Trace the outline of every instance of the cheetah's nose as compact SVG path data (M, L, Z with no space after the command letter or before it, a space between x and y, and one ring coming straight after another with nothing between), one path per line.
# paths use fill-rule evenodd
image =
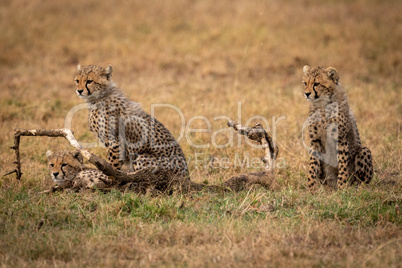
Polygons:
M54 172L53 175L55 177L57 177L59 173L60 172Z
M77 90L77 91L79 94L80 96L82 94L83 90Z
M307 97L308 99L311 94L311 92L306 92L305 95L306 99Z

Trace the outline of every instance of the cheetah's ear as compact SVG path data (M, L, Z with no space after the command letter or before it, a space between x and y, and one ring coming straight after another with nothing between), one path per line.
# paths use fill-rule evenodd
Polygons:
M81 153L77 150L73 152L73 157L77 159L80 163L83 163L83 155L82 157Z
M113 69L111 65L109 65L104 68L104 73L109 81L110 77L111 79Z
M49 149L46 153L46 157L49 158L53 155L53 152L50 150Z
M82 67L81 64L78 64L77 67L77 71L80 71Z
M306 76L310 70L310 67L307 65L306 64L303 68L303 72Z
M325 69L325 73L326 72L328 77L332 80L333 80L335 84L338 84L339 80L339 75L336 69L332 67L329 67Z

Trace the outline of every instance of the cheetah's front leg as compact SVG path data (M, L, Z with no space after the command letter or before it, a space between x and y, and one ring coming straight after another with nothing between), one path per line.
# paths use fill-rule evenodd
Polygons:
M317 140L312 140L311 142L310 157L309 167L308 184L308 188L311 189L313 188L319 179L321 179L322 175L322 170L321 163L320 159L322 154L321 153L319 149L320 147L320 142Z
M107 157L109 163L116 169L121 169L124 162L123 156L122 156L121 152L120 152L122 148L119 147L122 147L118 145L118 141L111 141L109 144L108 148Z
M346 141L341 141L343 142L338 142L338 151L337 155L338 165L338 178L337 183L338 189L342 189L346 187L348 179L349 179L348 162L349 152L348 142Z

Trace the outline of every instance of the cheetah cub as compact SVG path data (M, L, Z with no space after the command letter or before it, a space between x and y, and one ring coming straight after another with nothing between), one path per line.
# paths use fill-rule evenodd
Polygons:
M62 150L54 152L50 150L46 153L50 173L52 180L62 189L70 188L75 189L103 188L111 183L111 180L99 170L86 168L84 164L82 155L77 151L70 151Z
M303 82L305 90L304 96L310 104L309 116L307 122L310 144L309 151L310 155L308 185L310 189L315 185L317 181L331 186L334 188L343 189L349 183L369 183L373 175L373 171L372 156L370 150L366 147L362 147L355 118L349 107L346 94L339 82L339 76L337 71L332 67L327 68L323 67L310 68L309 66L303 66Z
M75 78L77 95L89 104L89 125L92 132L96 133L101 142L103 142L108 149L108 162L117 169L121 169L124 162L129 162L131 171L135 171L147 168L156 168L168 171L189 180L188 175L189 175L186 160L181 148L173 136L165 126L156 119L145 112L138 103L130 101L119 89L112 81L112 67L108 66L104 68L99 66L92 65L84 66L78 65L77 72Z

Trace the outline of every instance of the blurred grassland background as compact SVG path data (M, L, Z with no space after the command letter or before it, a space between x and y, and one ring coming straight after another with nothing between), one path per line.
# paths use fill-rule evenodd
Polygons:
M22 137L21 149L23 176L19 183L11 175L0 180L0 266L155 266L327 266L383 266L398 267L401 263L401 170L402 148L401 143L402 5L401 1L239 1L182 0L162 1L96 1L2 0L0 10L0 175L12 169L13 153L9 148L13 143L13 128L63 128L68 111L83 101L76 96L73 79L77 64L114 65L113 78L130 99L141 103L148 113L154 104L169 104L178 108L158 107L155 116L177 137L185 131L180 143L188 159L192 180L216 185L233 175L254 171L234 164L237 156L242 161L249 155L251 159L261 156L262 151L251 147L235 133L226 130L225 117L245 123L254 116L265 117L270 124L265 126L276 139L280 149L277 173L282 191L255 190L236 194L214 195L203 193L191 196L178 195L157 197L139 196L128 193L63 193L50 196L37 194L52 185L47 171L45 153L49 149L66 149L70 147L64 139ZM305 190L308 153L303 145L302 130L308 111L301 84L302 68L305 64L313 66L333 66L338 70L357 121L362 141L373 153L376 173L371 185L338 193L322 187L315 196ZM96 142L87 125L87 111L81 110L73 118L73 129L80 142ZM206 121L211 123L210 132L192 133L182 127L178 111L184 115L186 125L192 128L208 128ZM212 157L218 160L227 159L229 163L211 168L208 161ZM92 152L105 156L105 148L91 148ZM232 142L232 146L217 148L212 141L220 145ZM209 145L202 149L190 145Z

